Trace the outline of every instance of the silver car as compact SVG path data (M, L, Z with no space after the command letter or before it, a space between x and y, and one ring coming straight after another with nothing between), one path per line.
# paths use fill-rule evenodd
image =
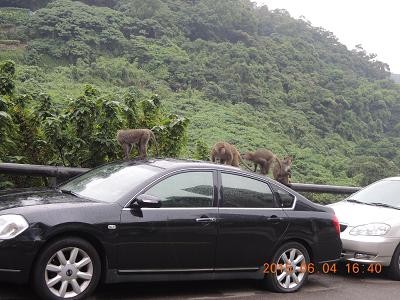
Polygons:
M343 247L343 258L348 261L368 265L375 264L388 267L393 278L400 281L400 177L382 179L364 188L342 201L330 205L335 211L340 223L342 245Z

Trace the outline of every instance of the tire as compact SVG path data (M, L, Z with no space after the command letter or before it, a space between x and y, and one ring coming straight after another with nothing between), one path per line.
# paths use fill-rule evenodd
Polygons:
M394 280L400 280L400 244L396 249L392 257L391 263L389 267L389 276Z
M308 267L310 263L310 259L308 251L302 244L295 242L289 242L282 245L275 253L271 262L278 266L279 266L276 271L266 273L263 281L264 287L274 292L285 293L297 292L304 284L307 280L308 276Z
M93 246L88 242L80 238L68 237L54 241L43 249L37 260L32 273L32 285L38 295L41 299L54 300L59 300L63 299L76 300L83 299L89 296L95 289L100 281L101 269L101 263L99 255ZM75 263L70 263L71 259Z

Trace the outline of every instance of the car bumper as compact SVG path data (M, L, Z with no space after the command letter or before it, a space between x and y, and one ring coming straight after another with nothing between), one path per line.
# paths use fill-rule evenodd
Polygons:
M38 242L31 241L9 240L0 240L0 282L24 283L28 282L32 265L37 252L42 243Z
M8 269L0 269L0 282L20 283L25 283L27 282L29 278L28 274L23 272L22 270Z
M399 244L399 239L381 236L355 236L348 233L351 229L349 227L346 231L341 233L342 244L343 248L342 255L342 259L347 261L360 263L363 264L380 264L383 266L389 266L394 252L396 248Z

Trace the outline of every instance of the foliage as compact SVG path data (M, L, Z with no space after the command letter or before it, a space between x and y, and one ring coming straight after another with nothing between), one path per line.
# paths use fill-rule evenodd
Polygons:
M205 142L201 140L196 142L196 147L194 155L194 158L200 160L209 160L210 157L209 148L205 143Z
M38 9L47 5L51 0L28 0L30 1L24 0L2 0L0 6L1 7L7 7L26 8L31 10L35 10Z
M15 74L15 67L14 62L10 61L4 61L0 66L0 95L11 95L13 91L15 86L13 81Z
M6 18L19 34L3 33L3 39L19 39L28 46L14 52L0 50L0 60L14 59L18 63L14 73L1 68L0 89L2 96L0 103L0 138L9 142L0 144L0 152L2 160L85 166L92 166L121 157L121 150L114 139L117 128L152 128L156 134L161 155L202 159L207 159L210 146L217 141L224 140L235 144L241 152L261 147L268 148L279 155L294 154L293 181L353 185L363 185L382 177L397 175L400 162L400 86L390 79L389 67L359 45L350 52L331 32L313 26L303 19L294 19L284 10L269 11L267 7L257 7L248 0L119 0L107 1L35 0L28 9L36 10L34 14L18 12L21 16L12 21L10 9L0 9L0 22ZM7 0L8 6L25 7L21 0ZM324 196L318 196L317 201L330 201Z
M186 133L188 122L186 118L175 115L169 115L163 110L161 98L156 94L147 99L142 100L142 107L136 103L135 90L130 90L124 95L109 93L103 93L91 85L84 85L82 94L68 100L68 105L57 105L47 93L30 94L14 93L13 89L6 88L10 85L14 86L15 67L13 62L7 61L0 66L0 75L11 80L1 89L8 98L1 98L0 106L1 112L1 139L6 140L7 127L12 127L14 147L0 148L5 155L5 160L28 163L45 164L60 164L68 166L93 167L111 160L120 159L122 152L115 139L116 131L121 128L134 125L142 127L151 126L158 126L154 131L158 134L160 149L160 155L178 156L185 145ZM13 149L13 156L6 152ZM8 122L3 122L4 117Z
M0 9L0 26L3 25L13 24L14 25L21 25L26 24L29 18L29 10L25 9L13 8L4 8Z
M11 144L9 137L11 130L11 117L8 111L10 104L9 102L15 86L14 87L15 66L12 61L6 61L0 64L0 156L0 162L2 158L9 149L11 149Z

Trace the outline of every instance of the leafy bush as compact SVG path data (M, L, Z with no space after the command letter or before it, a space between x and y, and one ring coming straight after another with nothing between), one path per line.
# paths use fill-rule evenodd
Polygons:
M287 11L254 6L249 0L151 0L147 1L117 0L54 1L32 0L30 9L39 9L32 14L19 10L0 10L0 18L18 32L18 38L0 32L0 39L20 39L22 44L27 42L26 50L0 51L0 60L14 59L17 63L16 72L0 73L0 90L3 98L0 104L0 136L4 142L0 146L1 160L85 166L91 166L121 157L121 151L114 140L115 131L121 127L154 127L162 155L205 159L212 144L221 140L234 143L240 151L268 148L278 155L294 154L293 181L305 182L357 185L368 183L378 178L397 175L400 162L400 87L389 78L388 66L359 46L350 52L330 31L313 27L307 21L292 19ZM20 7L22 2L7 0L9 4ZM9 17L16 12L22 17ZM318 201L328 201L324 195Z

